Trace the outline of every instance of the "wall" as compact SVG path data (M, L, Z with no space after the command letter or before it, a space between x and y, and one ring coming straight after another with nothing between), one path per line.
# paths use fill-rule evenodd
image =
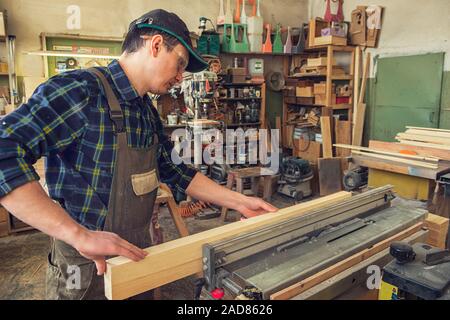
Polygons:
M42 58L23 54L24 51L35 51L41 49L39 34L43 32L52 33L78 33L84 35L122 37L127 30L129 22L150 10L157 8L163 8L179 15L186 23L191 31L197 31L199 16L210 17L214 22L219 10L219 0L192 0L188 1L182 0L130 0L126 1L118 0L1 0L0 10L6 9L8 13L8 21L9 33L17 36L16 49L17 73L21 76L27 76L40 77L44 75ZM264 20L271 23L278 22L288 25L296 25L307 20L308 11L308 0L261 0L261 9ZM81 30L75 31L66 29L66 21L68 17L66 10L69 5L78 5L81 9ZM247 13L251 11L251 6L247 6ZM231 1L234 9L235 0Z
M384 13L380 41L377 49L369 49L373 56L376 55L384 56L395 55L408 55L432 52L447 52L444 69L450 71L450 1L446 0L431 0L427 1L417 0L345 0L343 8L345 20L350 22L351 16L351 11L359 5L367 5L374 4L384 6ZM310 0L309 5L310 17L323 16L325 11L325 0Z

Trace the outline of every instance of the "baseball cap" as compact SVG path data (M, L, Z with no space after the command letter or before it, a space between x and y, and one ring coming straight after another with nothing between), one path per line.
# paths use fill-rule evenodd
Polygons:
M128 32L134 29L139 29L148 28L162 31L176 38L187 50L189 54L189 61L185 71L194 73L202 71L208 67L208 63L203 59L199 53L194 50L189 33L189 31L185 23L175 14L162 9L157 9L149 12L130 23Z

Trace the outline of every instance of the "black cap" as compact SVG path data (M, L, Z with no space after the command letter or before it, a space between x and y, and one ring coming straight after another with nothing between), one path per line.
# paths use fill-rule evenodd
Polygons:
M202 71L208 67L208 63L194 50L189 33L189 31L186 25L176 14L168 12L162 9L157 9L149 12L134 21L130 24L128 32L136 28L138 29L149 28L162 31L176 38L188 50L189 56L189 61L185 71L194 73Z

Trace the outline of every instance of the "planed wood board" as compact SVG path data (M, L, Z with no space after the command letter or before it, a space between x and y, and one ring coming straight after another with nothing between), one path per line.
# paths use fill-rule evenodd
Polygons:
M372 153L361 151L352 150L352 154L361 155L363 155L367 157L372 158L387 160L399 163L415 166L427 168L432 169L438 169L438 165L426 162L399 158L391 156L384 155L380 155Z
M396 137L396 138L404 140L409 140L423 142L427 142L435 144L439 144L447 146L450 146L450 139L446 138L429 136L425 135L410 134L404 133L398 133Z
M413 129L408 129L403 133L414 135L421 135L425 136L438 137L450 139L450 133L435 131L429 131Z
M387 142L375 140L369 140L369 148L381 150L380 149L387 151L398 152L405 150L411 151L415 151L419 156L428 157L435 157L444 160L450 161L450 151L447 151L426 146L414 146L406 144L403 144L395 142Z
M277 213L272 213L233 223L217 228L175 240L145 249L148 253L148 257L137 263L123 257L112 258L107 261L107 271L104 276L105 284L105 296L109 299L124 299L202 271L202 248L203 244L222 240L272 224L287 220L307 213L316 209L327 207L352 197L350 192L340 192L335 194L303 203L288 208L280 209Z
M450 151L450 146L443 145L424 142L414 141L413 140L399 139L397 136L396 138L400 143L410 145L423 147L427 147L444 150Z
M434 128L416 127L410 126L406 126L407 129L413 129L425 131L432 131L448 133L450 134L450 130L446 129Z
M323 157L326 158L332 158L333 156L332 146L331 125L330 117L326 116L322 116L320 119L321 123L322 141L323 153Z
M362 103L358 103L358 109L356 113L355 124L353 130L352 144L356 146L361 146L362 144L365 117L366 109L366 104Z
M439 162L439 158L433 157L427 157L404 154L396 152L390 152L377 149L358 146L355 146L343 144L334 144L334 146L339 148L343 148L360 151L370 152L380 154L393 156L415 160L419 160L433 163L437 163Z

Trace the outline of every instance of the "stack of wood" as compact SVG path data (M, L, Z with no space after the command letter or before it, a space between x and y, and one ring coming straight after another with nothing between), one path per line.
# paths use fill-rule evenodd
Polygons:
M307 122L315 126L319 126L318 125L320 121L320 112L318 108L313 108L307 115Z
M340 144L335 144L334 147L352 149L352 160L355 164L371 168L410 175L431 179L435 179L438 172L439 172L449 167L448 161L444 161L436 157L430 157L407 154L396 152L389 152L376 149L354 146Z
M439 129L435 128L430 128L414 127L406 126L407 130L405 132L397 134L396 139L400 142L404 144L417 146L424 147L430 147L438 149L446 150L450 150L450 130Z

